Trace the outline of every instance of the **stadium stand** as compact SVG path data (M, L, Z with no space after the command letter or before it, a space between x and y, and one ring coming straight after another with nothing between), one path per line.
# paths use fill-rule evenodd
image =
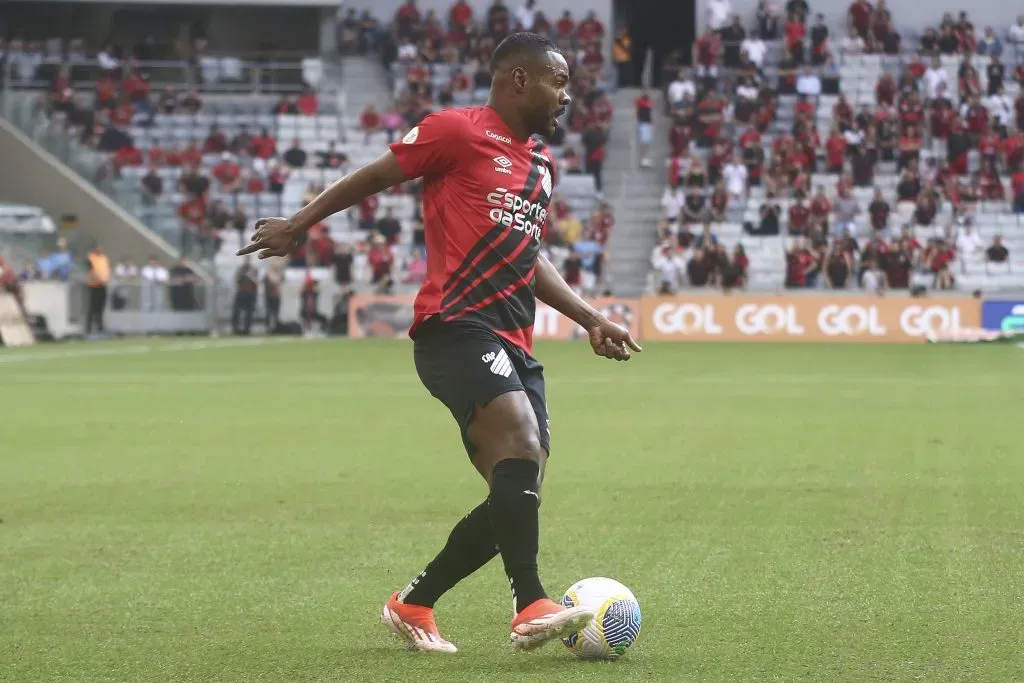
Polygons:
M556 137L548 141L563 170L555 203L561 208L548 236L548 254L564 265L570 280L596 294L600 286L603 245L614 222L600 197L598 184L612 108L607 93L614 87L599 46L606 29L592 16L577 20L567 13L552 23L539 11L526 16L500 7L477 19L468 5L455 3L445 23L431 13L421 16L412 4L403 5L385 30L374 16L349 13L338 22L340 54L380 56L386 68L378 77L388 80L391 100L386 107L348 108L345 97L330 96L336 76L321 57L251 63L233 56L211 54L204 43L191 61L142 62L111 46L92 54L81 42L12 43L6 49L9 84L18 90L43 93L31 106L43 109L53 122L75 135L80 164L109 194L175 247L224 271L237 265L234 255L251 221L260 215L289 215L348 169L365 164L432 110L485 102L490 79L485 66L495 44L510 31L526 27L549 34L563 50L574 69L573 105ZM403 271L421 260L423 243L417 183L410 184L329 219L292 258L288 278L305 278L307 269L345 264L353 285L371 285L381 292L417 283ZM396 269L373 267L384 251ZM375 245L377 233L384 233L386 245Z
M951 287L992 291L1024 286L1024 107L1024 25L977 33L965 12L956 20L947 15L937 30L896 30L886 5L859 0L850 7L847 36L835 42L820 16L812 25L806 5L790 3L786 22L762 12L749 36L741 22L697 38L693 72L681 71L665 91L674 118L668 141L673 149L662 206L665 215L653 253L648 290L673 291L679 287L708 285L757 289L800 288Z

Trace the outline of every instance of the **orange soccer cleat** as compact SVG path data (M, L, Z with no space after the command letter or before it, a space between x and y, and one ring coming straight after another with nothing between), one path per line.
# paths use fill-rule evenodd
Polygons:
M577 632L586 627L595 616L593 612L582 607L568 608L547 598L542 598L533 602L516 615L511 624L511 642L516 650L531 650L539 647L551 640Z
M433 652L454 653L458 652L456 646L441 637L436 625L432 608L403 603L398 600L399 593L395 592L382 609L381 622L393 633L403 638L414 649L425 652Z

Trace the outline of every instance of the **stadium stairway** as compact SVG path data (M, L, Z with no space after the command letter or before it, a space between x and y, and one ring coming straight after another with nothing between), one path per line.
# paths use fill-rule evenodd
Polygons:
M378 59L371 56L358 55L342 57L340 69L342 88L344 99L344 111L348 119L358 122L359 117L367 105L374 105L381 113L388 109L392 100L389 83L390 77Z
M610 238L607 251L609 260L606 272L606 280L610 289L618 296L632 296L642 294L645 287L650 255L656 243L657 226L660 215L660 198L664 184L664 172L668 158L668 120L664 110L663 94L653 90L649 91L655 102L653 142L649 154L651 166L645 169L639 167L639 155L637 147L634 101L642 90L634 88L623 88L616 92L614 98L614 112L604 171L604 196L612 207L616 218L616 226Z

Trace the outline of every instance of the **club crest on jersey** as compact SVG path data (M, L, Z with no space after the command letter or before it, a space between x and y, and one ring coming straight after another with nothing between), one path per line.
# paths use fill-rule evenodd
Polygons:
M506 156L498 156L493 159L494 162L499 165L493 169L497 172L510 175L513 173L509 170L513 163Z

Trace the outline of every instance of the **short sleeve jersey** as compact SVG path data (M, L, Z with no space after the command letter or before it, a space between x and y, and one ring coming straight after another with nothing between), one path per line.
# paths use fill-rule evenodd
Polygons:
M430 115L390 148L407 178L423 177L423 214L427 255L427 276L415 300L415 319L409 335L415 337L419 325L438 314L445 322L463 318L477 320L525 351L531 351L535 308L535 272L554 182L554 165L550 154L539 140L517 140L494 109L486 106L447 110Z

